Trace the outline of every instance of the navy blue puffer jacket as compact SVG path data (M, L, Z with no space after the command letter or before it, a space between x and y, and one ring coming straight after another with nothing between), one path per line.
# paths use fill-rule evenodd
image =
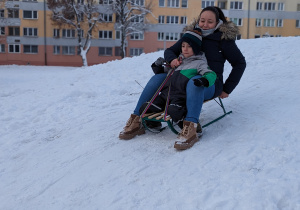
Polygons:
M204 52L208 62L209 67L217 74L217 78L215 84L215 91L214 98L220 95L222 91L230 94L238 84L243 74L246 67L246 62L244 57L234 41L238 31L236 26L232 22L228 22L222 24L214 33L202 38L202 51ZM169 48L165 50L164 55L166 61L170 63L170 62L178 57L181 52L181 44L179 41ZM226 60L231 64L232 68L231 72L224 84L223 80L224 64ZM188 30L194 27L196 25L190 25L184 30Z

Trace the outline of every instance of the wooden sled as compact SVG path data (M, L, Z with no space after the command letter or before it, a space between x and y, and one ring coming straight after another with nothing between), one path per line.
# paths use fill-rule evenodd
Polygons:
M169 127L173 133L177 134L176 135L180 132L180 128L173 122L170 116L167 116L165 121L164 119L164 112L161 112L157 113L146 113L142 119L142 122L145 128L150 131L153 132L160 132L166 128ZM206 103L212 100L213 100L222 108L223 112L223 114L215 119L209 122L202 126L202 128L206 127L216 122L232 112L233 111L226 112L225 108L222 102L221 98L218 97L219 101L219 102L215 99L208 100L203 103ZM146 121L154 121L163 123L167 123L167 126L163 126L162 128L158 129L154 129L150 128L146 125Z

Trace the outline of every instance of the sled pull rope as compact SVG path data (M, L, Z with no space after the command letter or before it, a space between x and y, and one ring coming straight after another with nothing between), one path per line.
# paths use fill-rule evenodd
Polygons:
M162 83L153 96L146 107L145 108L140 116L142 119L144 116L144 115L147 111L155 99L158 95L161 90L164 86L173 73L175 69L172 69L167 75L167 76Z
M165 109L163 115L164 117L163 118L166 122L167 120L166 121L167 117L167 112L169 103L170 95L171 83L168 90L167 100L166 98L166 100Z

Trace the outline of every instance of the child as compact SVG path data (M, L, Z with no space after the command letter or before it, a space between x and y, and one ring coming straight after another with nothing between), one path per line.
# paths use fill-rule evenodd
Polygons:
M181 63L176 69L163 88L160 93L155 99L148 109L146 113L156 112L160 112L165 110L166 103L168 103L167 110L167 114L171 116L173 121L177 123L183 120L187 112L186 107L186 87L188 80L198 74L203 77L194 80L194 84L197 86L201 86L208 87L214 84L216 78L216 74L209 67L205 56L201 49L202 38L200 33L195 30L185 32L185 33L181 39L181 53L178 59ZM158 60L153 63L151 67L155 73L161 73L165 72L170 71L170 68L165 67L164 69L162 66L163 62L163 58L159 58ZM140 111L140 115L142 113L149 102L142 104Z

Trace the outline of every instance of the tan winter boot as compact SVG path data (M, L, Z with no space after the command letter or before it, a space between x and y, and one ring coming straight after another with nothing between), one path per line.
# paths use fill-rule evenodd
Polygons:
M177 138L181 140L175 142L174 147L175 148L179 150L184 150L189 148L193 146L199 140L196 130L197 132L197 123L190 122L188 121L184 121L183 124L183 128Z
M142 127L141 119L139 116L132 114L131 115L127 122L125 127L122 129L124 130L120 132L119 137L120 139L125 140L129 140L135 137L136 135L140 135L145 134L145 130L143 126Z
M197 130L196 131L199 138L203 135L203 132L201 124L198 122L197 125Z

